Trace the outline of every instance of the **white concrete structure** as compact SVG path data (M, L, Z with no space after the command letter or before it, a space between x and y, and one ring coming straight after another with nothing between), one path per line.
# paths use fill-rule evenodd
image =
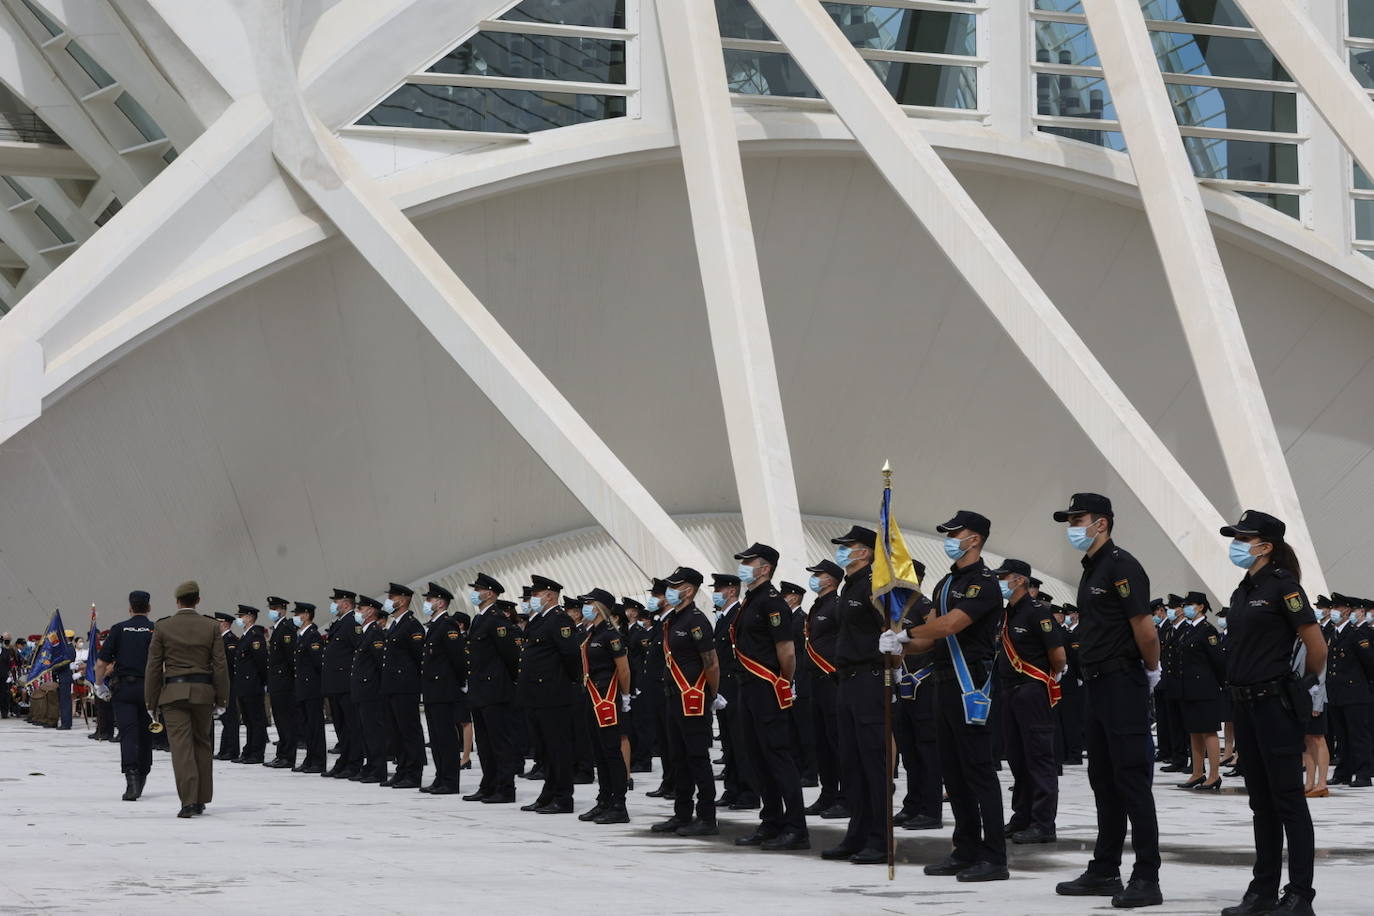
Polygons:
M1374 184L1354 162L1374 163L1374 15L1357 0L1229 0L1201 5L1164 0L753 0L668 4L657 0L0 0L0 623L17 627L54 607L117 606L134 586L160 593L193 574L217 604L418 580L483 561L523 576L545 561L529 544L592 526L609 538L568 569L568 585L632 590L677 562L719 569L732 551L690 518L735 516L744 537L782 546L789 578L824 548L813 519L872 520L884 459L893 461L902 524L919 534L965 506L993 518L992 548L1074 583L1077 559L1048 515L1075 490L1106 491L1118 505L1118 538L1144 560L1159 593L1203 585L1224 601L1236 577L1215 527L1248 506L1284 515L1314 594L1374 563L1362 525L1374 476Z

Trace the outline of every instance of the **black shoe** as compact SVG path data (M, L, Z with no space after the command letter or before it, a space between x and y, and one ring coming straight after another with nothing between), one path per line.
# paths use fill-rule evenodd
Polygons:
M893 822L894 826L900 826L918 814L915 810L905 807L893 814Z
M1018 823L1013 821L1007 822L1004 826L1004 835L1009 837L1014 834L1021 832L1029 828L1030 823Z
M495 793L487 796L480 801L485 804L511 804L516 801L516 797L513 791L508 793Z
M295 764L291 769L293 773L299 773L304 771L305 765L302 761L302 763Z
M666 820L651 825L650 830L654 833L675 833L678 829L688 825L690 822L675 815Z
M599 801L594 807L583 813L578 816L578 820L584 822L590 822L594 820L607 810L609 806Z
M283 768L289 769L293 768L292 762L286 759L278 758L264 764L265 767L270 768L282 769Z
M546 776L545 772L541 769L536 768L522 775L525 778L531 780L544 780Z
M1005 865L999 865L988 862L980 862L956 874L956 881L968 883L1009 880L1009 874Z
M359 770L352 768L347 768L334 775L334 778L345 779L353 779L359 775Z
M264 757L260 755L254 755L254 756L242 758L239 762L246 765L260 765L264 764Z
M1205 782L1206 778L1205 775L1191 778L1183 783L1176 785L1176 788L1187 790L1191 790Z
M193 807L195 810L195 814L199 816L205 813L206 803L196 803Z
M1194 791L1203 792L1220 792L1223 780L1220 776L1213 782L1209 783L1204 781L1194 786Z
M147 775L146 773L136 774L135 789L135 799L140 798L143 792L146 783Z
M485 800L489 795L480 790L478 792L463 796L463 801L475 801L480 802Z
M819 779L813 775L811 776L804 776L802 779L801 784L803 788L810 788L819 786Z
M822 851L819 857L825 860L833 861L840 860L846 860L860 851L860 850L842 844Z
M833 801L827 798L821 797L814 802L803 809L803 813L808 816L817 816L832 805ZM894 823L898 822L894 816ZM728 806L729 802L723 802Z
M1293 891L1287 891L1274 910L1270 911L1269 916L1314 916L1314 912L1310 902Z
M1352 778L1348 785L1352 788L1365 788L1370 787L1374 783L1369 776L1362 776L1360 777Z
M1122 892L1123 887L1119 876L1102 876L1086 872L1075 879L1057 884L1056 893L1063 896L1113 896Z
M718 825L714 819L708 820L696 819L677 828L676 835L682 837L695 837L720 835Z
M538 798L534 801L521 807L520 810L524 812L534 812L548 803L548 799L542 798Z
M633 763L631 767L631 773L643 773L652 772L652 765L649 763Z
M654 798L661 798L665 797L665 793L672 791L665 786L661 785L653 790L646 791L646 796Z
M366 774L360 772L356 772L347 777L349 781L362 782L366 780Z
M886 864L887 860L886 850L870 849L861 850L848 857L848 861L854 864L861 865Z
M536 809L536 813L543 814L565 814L572 813L573 807L571 800L561 802L551 802Z
M1241 770L1237 767L1228 771L1223 774L1225 778L1240 778L1242 775Z
M925 866L922 872L929 876L956 876L961 872L973 867L976 863L956 859L951 855L941 862Z
M1123 891L1112 896L1112 906L1119 908L1133 908L1160 905L1164 902L1158 881L1136 878L1132 878Z
M1169 763L1164 766L1160 767L1160 772L1183 772L1186 768L1173 763Z
M786 830L777 836L760 844L761 849L769 851L800 850L810 850L809 834L803 831Z
M606 808L601 815L594 819L593 823L599 825L604 825L626 823L630 823L630 818L626 809L623 805L611 805Z
M439 784L436 782L429 785L424 785L420 786L418 791L426 794L433 793Z
M389 787L395 789L418 789L421 784L418 778L405 778L392 781Z
M1012 843L1019 845L1025 845L1055 843L1058 839L1054 831L1047 831L1037 826L1033 826L1010 835Z
M779 834L769 830L760 827L751 835L735 838L734 845L742 847L757 847L776 838Z
M574 775L573 782L576 785L581 785L592 784L594 781L594 774L582 772Z
M324 774L324 768L322 764L313 764L311 765L304 765L298 770L294 770L292 771L308 774Z
M819 816L823 819L849 819L851 815L849 810L846 804L842 802L837 802L828 808L822 811Z
M131 772L126 774L126 789L122 796L122 800L127 801L134 801L138 799L137 782L137 775Z
M1278 905L1278 900L1274 897L1247 891L1240 904L1224 908L1221 912L1221 916L1268 916Z
M942 819L919 814L902 823L903 829L910 830L930 830L942 828Z
M732 803L727 806L730 810L754 810L761 807L761 801L757 796L751 795L739 795Z
M459 790L456 786L445 784L431 788L431 794L436 795L451 795L458 794Z
M190 818L196 816L196 807L193 805L186 805L181 807L176 816L179 818Z
M472 765L471 761L461 764L460 770L472 770Z

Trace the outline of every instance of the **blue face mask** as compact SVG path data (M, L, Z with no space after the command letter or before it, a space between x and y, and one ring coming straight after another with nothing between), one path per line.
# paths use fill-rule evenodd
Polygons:
M1166 621L1172 622L1176 620L1177 614L1176 610L1173 608L1166 608Z
M539 612L542 608L542 596L532 596L529 601L529 605L531 612Z
M680 590L675 588L667 588L665 596L669 606L675 608L682 601L682 594Z
M1010 600L1013 594L1013 590L1010 583L1006 580L999 580L999 584L1002 596L1004 600Z
M291 619L293 624L298 628L302 626L302 617L299 615L293 615Z
M595 619L596 615L596 609L590 604L584 604L581 610L582 618L585 622L589 622Z
M1218 618L1216 625L1218 629L1224 631L1227 627L1227 623L1226 618Z
M1229 558L1234 565L1243 569L1249 569L1254 563L1259 558L1250 553L1251 545L1239 540L1233 540L1229 548Z
M952 561L958 561L968 550L962 546L963 541L959 539L951 537L945 537L943 543L943 548L948 558Z
M1196 606L1192 605L1186 605L1183 609L1183 614L1186 620L1194 620L1198 615L1198 610Z
M1086 551L1091 545L1094 539L1088 532L1086 526L1079 526L1075 527L1069 527L1066 531L1067 538L1071 546L1075 549L1081 551Z
M808 584L809 589L813 592L819 593L821 589L821 585L819 577L820 576L814 575L810 577Z
M330 602L329 608L329 612L331 616L337 617L339 610L337 602Z
M240 617L234 621L234 626L239 629L246 629L246 626L244 618Z
M475 590L470 590L469 595L469 600L472 606L479 607L481 602L479 593Z
M847 568L851 559L852 549L849 545L841 545L836 548L834 559L835 563L842 568Z
M1339 625L1343 618L1343 612L1339 610L1332 610L1330 613L1330 620L1333 625Z
M712 596L712 602L714 607L719 608L723 608L725 605L725 596L719 592L715 592Z
M740 564L737 569L737 573L742 585L747 585L753 581L755 577L755 572L753 567L745 564Z
M365 621L364 616L361 611L354 611L353 616L354 620L357 625L362 625Z
M268 617L270 621L274 623L280 620L280 612L275 609L268 609Z
M650 596L646 602L647 609L652 612L656 612L660 610L662 603L662 599L657 596Z

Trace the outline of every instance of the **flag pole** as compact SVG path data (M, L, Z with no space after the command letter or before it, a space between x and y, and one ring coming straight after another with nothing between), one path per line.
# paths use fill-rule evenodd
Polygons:
M895 745L893 735L892 710L893 700L893 659L884 653L884 680L883 703L885 745L886 775L889 790L886 794L886 845L888 876L889 881L895 880L895 842L893 800L895 792ZM885 461L883 469L885 505L891 487L892 472L889 461ZM892 604L896 595L890 589L884 597L884 602L887 606L887 618L890 627L892 619ZM890 559L889 524L884 527L883 535L885 555Z

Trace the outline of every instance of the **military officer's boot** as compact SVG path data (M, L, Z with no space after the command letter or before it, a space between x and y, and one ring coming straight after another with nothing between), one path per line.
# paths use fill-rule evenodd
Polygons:
M147 774L143 773L137 773L135 776L135 793L134 798L138 799L143 792L147 777Z
M122 796L122 800L127 801L134 801L138 799L139 795L137 782L138 778L137 774L129 771L126 775L126 789Z

